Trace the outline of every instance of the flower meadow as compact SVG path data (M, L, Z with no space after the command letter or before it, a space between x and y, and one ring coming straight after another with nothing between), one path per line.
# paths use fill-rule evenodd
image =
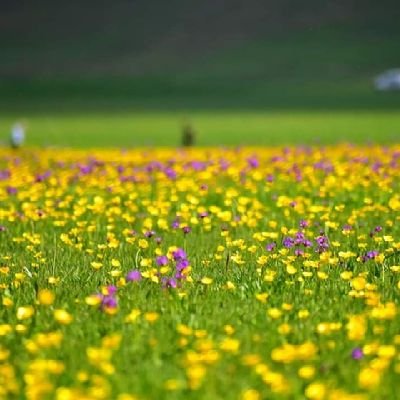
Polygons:
M227 399L250 400L273 399L399 399L400 363L400 321L399 317L400 269L400 147L335 145L331 147L158 149L111 150L25 149L18 151L0 150L0 399L118 399Z

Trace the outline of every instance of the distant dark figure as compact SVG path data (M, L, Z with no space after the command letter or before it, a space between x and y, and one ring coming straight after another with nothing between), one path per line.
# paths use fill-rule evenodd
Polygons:
M182 146L185 147L190 147L194 145L195 141L195 132L190 124L186 124L183 128L182 135Z

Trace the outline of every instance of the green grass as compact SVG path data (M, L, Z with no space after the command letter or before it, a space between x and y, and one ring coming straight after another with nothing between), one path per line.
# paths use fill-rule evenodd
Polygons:
M141 400L164 399L178 400L323 399L321 389L335 398L345 399L345 393L365 394L365 399L397 399L400 342L399 295L399 223L400 213L398 145L389 148L344 146L324 149L282 148L190 150L186 152L172 149L123 152L116 150L28 150L17 153L0 148L0 295L0 397L7 399L40 399ZM162 272L155 264L157 255L171 253L170 245L185 248L191 269L179 288L167 289L148 276L173 276L176 265L172 258L168 263L170 270ZM118 305L115 315L108 314L106 306L92 305L86 299L111 285L117 285ZM283 240L301 232L313 246L284 247ZM163 173L148 167L156 161L177 171L177 179L166 179ZM140 270L144 277L138 282L126 282L122 279L132 270ZM192 227L189 234L170 226L179 215L180 224ZM318 249L316 238L328 238L329 248ZM351 355L354 348L363 348L362 359L354 360ZM191 169L192 162L205 161L205 171ZM311 376L298 375L300 367L311 367ZM380 255L363 261L362 256L375 249ZM46 288L54 295L53 302L39 294ZM256 155L260 165L252 169L247 162ZM126 320L133 309L142 312L135 320ZM221 158L232 163L229 169L220 168ZM297 346L309 343L308 347L289 349L281 346L288 344ZM58 318L55 309L67 312L67 318ZM265 245L275 241L276 249L268 252ZM151 238L144 237L149 228L157 232ZM134 182L121 180L121 176L138 178ZM152 320L147 313L156 313L158 320ZM295 247L306 252L295 256ZM199 217L197 213L207 211L208 217ZM91 164L90 172L79 169ZM47 170L52 174L37 180ZM300 229L302 219L309 225ZM271 173L274 181L264 180Z
M61 114L57 113L20 115L27 126L27 144L43 146L63 146L86 147L108 146L116 147L157 146L174 146L180 144L182 126L188 120L197 132L196 143L203 146L214 145L268 145L291 144L324 144L341 142L368 143L389 143L398 142L400 137L400 113L393 111L293 111L239 111L199 111L143 112L133 111L101 113L95 112ZM6 144L10 127L20 116L7 116L0 118L0 136Z

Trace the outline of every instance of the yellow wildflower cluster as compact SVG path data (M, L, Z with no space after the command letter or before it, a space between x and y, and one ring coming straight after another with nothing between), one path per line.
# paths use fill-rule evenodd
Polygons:
M0 150L0 399L16 398L70 400L110 400L219 398L253 400L268 398L304 398L314 400L396 399L400 368L399 306L400 280L400 146L337 146L333 147L149 149L48 149Z

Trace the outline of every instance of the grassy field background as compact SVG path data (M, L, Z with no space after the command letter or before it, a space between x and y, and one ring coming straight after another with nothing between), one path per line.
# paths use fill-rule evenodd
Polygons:
M330 144L341 142L348 142L364 144L373 143L385 144L398 142L400 137L400 113L380 111L371 112L363 111L317 111L266 111L253 112L247 111L200 111L188 113L196 132L196 143L203 146L212 145L239 145ZM97 112L42 115L33 113L26 119L28 128L28 143L32 145L49 146L58 146L95 147L100 146L127 147L160 145L165 146L175 146L180 144L180 133L187 116L184 112L130 112L129 111L102 114ZM12 115L1 119L0 128L2 133L6 132L14 121ZM4 135L3 143L7 143Z
M373 78L380 72L400 65L398 11L395 1L386 0L381 3L349 1L344 4L324 4L310 0L300 6L293 0L263 2L252 0L245 5L233 0L228 8L221 2L195 2L185 5L178 1L165 3L154 0L151 5L143 1L132 3L117 0L111 9L105 2L83 4L74 1L59 6L43 0L40 5L8 3L4 10L4 21L0 23L0 45L2 56L0 67L0 141L6 142L12 122L23 119L28 127L28 144L37 145L106 146L179 145L182 124L189 121L198 133L198 144L205 145L304 143L333 143L338 141L390 143L400 139L400 93L377 93L373 88Z

